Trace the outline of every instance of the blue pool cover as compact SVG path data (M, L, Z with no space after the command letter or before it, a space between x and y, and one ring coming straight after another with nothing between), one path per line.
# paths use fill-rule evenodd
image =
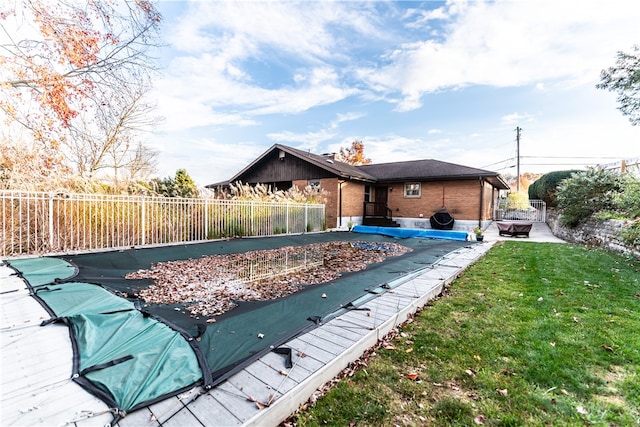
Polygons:
M430 238L447 240L464 241L468 240L468 233L463 231L427 229L414 229L406 228L384 227L357 225L351 230L355 233L376 234L398 238Z

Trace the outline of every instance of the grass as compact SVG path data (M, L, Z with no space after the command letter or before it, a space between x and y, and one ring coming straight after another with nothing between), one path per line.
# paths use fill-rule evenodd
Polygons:
M498 245L454 282L443 296L429 305L359 364L360 368L345 377L309 408L294 415L288 422L300 426L355 426L433 425L442 426L640 426L640 261L620 255L579 246L523 242L505 242Z

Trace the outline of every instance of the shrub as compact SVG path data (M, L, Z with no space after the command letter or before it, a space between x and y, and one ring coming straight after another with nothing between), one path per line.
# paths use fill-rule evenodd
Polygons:
M557 205L560 211L560 219L563 224L569 227L575 227L596 212L616 210L616 203L624 187L624 178L614 172L592 169L585 171L577 172L560 182L556 193Z
M628 227L620 231L620 237L623 242L627 245L633 247L640 248L640 222L635 222Z
M556 171L545 174L531 184L528 189L528 193L529 199L537 199L542 200L546 203L548 207L557 207L556 196L557 188L560 182L569 177L573 174L580 171L576 170L565 170L563 171Z
M634 177L630 175L624 175L622 179L623 190L616 199L616 203L617 207L625 217L631 219L640 218L640 179Z

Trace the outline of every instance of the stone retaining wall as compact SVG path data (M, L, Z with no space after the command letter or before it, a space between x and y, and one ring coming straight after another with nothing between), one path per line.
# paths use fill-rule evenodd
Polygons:
M640 250L627 246L620 240L619 235L620 230L625 227L627 221L621 220L609 220L599 221L591 219L580 225L575 228L567 228L560 223L556 210L547 210L547 223L555 236L569 242L604 248L612 251L625 253L640 257Z

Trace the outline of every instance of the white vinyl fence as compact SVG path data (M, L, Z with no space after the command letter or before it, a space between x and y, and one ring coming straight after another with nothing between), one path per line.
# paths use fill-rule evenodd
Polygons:
M494 220L501 221L499 220L515 221L519 220L533 222L546 222L546 203L541 200L529 200L528 206L523 206L508 199L502 199L496 199L494 213Z
M139 246L194 242L228 237L261 236L321 231L325 228L325 208L323 204L284 203L211 199L88 194L31 192L0 190L0 256L14 256L26 254L46 254L124 248Z

